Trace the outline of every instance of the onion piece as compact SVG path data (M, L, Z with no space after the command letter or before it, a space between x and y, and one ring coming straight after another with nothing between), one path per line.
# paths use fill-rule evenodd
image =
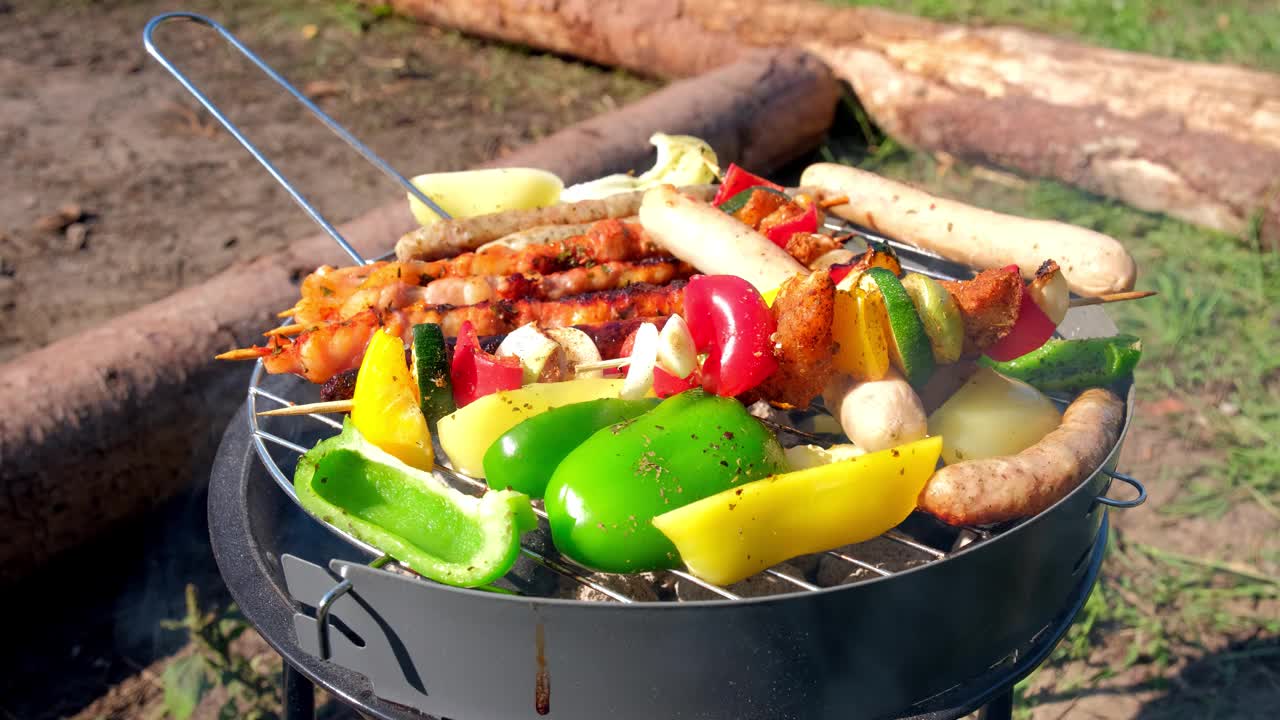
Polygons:
M522 367L524 384L530 384L538 381L549 361L561 346L539 331L534 323L529 323L518 328L509 334L503 340L496 350L496 356L513 356L519 359Z
M599 350L588 334L574 327L547 328L544 332L549 338L558 343L563 351L562 355L567 369L573 371L574 377L580 378L593 377L603 377L603 371L586 369L581 371L576 370L577 366L601 361L601 355Z
M642 323L636 332L629 366L620 395L624 399L639 399L645 396L652 387L659 342L659 331L654 323Z
M1061 324L1070 306L1070 291L1065 276L1054 261L1047 261L1027 287L1032 299L1036 304L1055 325Z
M686 321L678 314L673 314L664 325L658 338L657 355L657 365L677 378L687 378L697 367L697 352L695 343Z

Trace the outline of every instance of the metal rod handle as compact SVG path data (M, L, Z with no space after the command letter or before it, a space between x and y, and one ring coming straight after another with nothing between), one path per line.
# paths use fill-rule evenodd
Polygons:
M1139 493L1135 498L1128 500L1118 500L1107 497L1104 493L1096 498L1096 502L1118 509L1129 509L1143 504L1147 498L1147 492L1144 485L1135 478L1117 471L1106 469L1101 471L1114 480L1119 480L1133 487Z
M448 213L319 107L252 51L222 25L203 15L187 12L173 12L156 16L149 21L143 30L143 41L147 52L169 72L265 169L289 194L296 203L359 265L367 261L341 234L302 194L214 103L155 46L154 33L160 25L173 20L185 20L209 27L272 80L286 91L344 141L385 174L394 180L443 219L451 217Z

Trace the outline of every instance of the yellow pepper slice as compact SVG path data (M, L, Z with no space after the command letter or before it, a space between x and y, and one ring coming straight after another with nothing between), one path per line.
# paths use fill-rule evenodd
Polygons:
M872 539L902 522L916 506L918 496L933 473L942 447L942 438L932 437L844 461L750 482L655 517L651 522L675 544L690 573L719 585L732 584L790 558Z
M836 368L859 381L874 381L883 379L887 375L890 364L888 338L886 334L887 312L881 295L862 286L853 276L840 283L836 291L832 329L834 339L838 344L833 360Z
M490 446L503 434L522 421L556 407L598 399L619 397L624 381L589 378L555 383L539 383L487 395L440 419L437 426L441 447L456 470L476 478L484 478L483 458Z
M380 331L375 332L368 345L358 373L353 398L351 421L362 436L369 442L412 467L428 471L433 467L434 455L430 431L420 408L416 384L407 366L403 341L397 336Z

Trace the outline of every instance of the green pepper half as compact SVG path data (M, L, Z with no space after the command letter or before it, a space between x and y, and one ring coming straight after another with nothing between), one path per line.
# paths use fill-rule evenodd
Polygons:
M679 566L680 560L675 546L651 524L652 517L750 481L786 470L785 458L777 439L736 400L709 395L699 388L668 398L655 409L635 419L600 430L564 458L553 475L546 492L546 510L556 548L590 567L609 572L634 572Z
M1027 354L1006 362L998 362L984 356L978 361L1006 376L1026 382L1044 392L1076 393L1091 387L1108 387L1129 379L1141 357L1141 341L1133 335L1118 335L1113 337L1066 340L1052 339Z
M518 556L520 535L537 526L528 497L514 491L491 491L478 499L455 490L428 472L418 471L366 441L350 422L345 422L342 433L317 444L300 459L293 479L300 503L313 515L388 554L417 573L442 583L467 587L489 584L509 571Z
M483 462L485 477L490 487L497 489L514 489L535 498L543 497L549 481L557 466L571 451L601 429L638 416L653 409L659 403L657 399L626 400L617 398L604 398L555 408L525 420L499 437L485 453Z

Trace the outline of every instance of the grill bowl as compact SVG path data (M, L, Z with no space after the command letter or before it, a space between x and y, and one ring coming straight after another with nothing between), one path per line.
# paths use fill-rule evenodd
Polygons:
M269 611L260 621L294 629L279 649L316 673L356 671L374 697L453 719L536 717L542 708L561 718L765 718L884 717L920 709L1036 646L1091 585L1101 553L1106 510L1102 504L1120 448L1119 442L1104 464L1072 493L1041 514L930 562L848 585L747 599L623 604L499 594L453 588L367 566L372 555L320 528L267 476L251 452L246 411L230 427L216 466L210 504L215 549L221 568L245 613L266 601L295 612ZM1073 309L1060 331L1067 337L1110 336L1117 330L1100 308ZM342 576L355 588L332 604L329 662L321 662L314 607ZM266 391L303 401L313 389L294 378L272 377L262 383ZM308 448L326 428L298 422L281 425L282 439ZM291 471L290 452L267 448L272 458ZM1124 431L1132 418L1133 390L1129 389ZM913 536L930 522L913 515Z

